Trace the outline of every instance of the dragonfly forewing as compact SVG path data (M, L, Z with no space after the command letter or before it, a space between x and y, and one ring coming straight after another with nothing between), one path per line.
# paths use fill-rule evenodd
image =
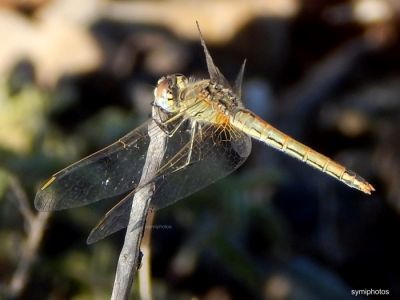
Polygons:
M104 199L110 198L124 194L134 189L140 181L142 171L144 164L149 143L152 132L148 130L148 121L141 126L132 131L111 145L75 163L55 174L46 182L38 192L35 199L35 207L39 210L47 211L64 209L81 206Z

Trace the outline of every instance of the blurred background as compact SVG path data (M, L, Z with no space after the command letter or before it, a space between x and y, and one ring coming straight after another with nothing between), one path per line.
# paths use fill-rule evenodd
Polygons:
M358 172L376 187L376 192L369 197L257 142L248 161L237 172L188 198L156 213L151 238L151 287L154 299L353 299L351 290L362 289L388 290L392 299L400 299L400 245L398 238L400 223L400 46L399 38L400 2L396 0L299 0L203 1L1 0L0 5L0 299L109 299L119 252L123 242L124 231L92 245L86 245L86 238L91 229L113 203L98 203L90 206L54 213L37 213L32 206L35 192L50 175L71 163L109 144L149 118L154 86L161 75L179 72L199 78L207 77L205 59L195 24L198 20L214 61L229 80L234 80L244 57L247 61L243 90L245 106L290 135ZM138 282L135 278L132 299L139 299ZM381 298L377 295L363 298Z

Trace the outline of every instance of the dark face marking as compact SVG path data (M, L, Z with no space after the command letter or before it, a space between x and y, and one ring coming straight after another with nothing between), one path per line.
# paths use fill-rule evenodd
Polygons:
M179 111L179 107L181 96L182 91L186 88L188 80L184 75L176 74L165 76L159 79L156 87L154 90L155 104L163 109L168 112L174 113Z

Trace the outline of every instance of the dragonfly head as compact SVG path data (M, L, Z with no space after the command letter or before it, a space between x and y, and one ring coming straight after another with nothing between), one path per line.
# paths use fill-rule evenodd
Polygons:
M154 89L155 103L156 105L171 113L178 112L180 107L180 100L181 92L187 87L188 79L184 75L176 74L168 75L163 77L159 79L156 88Z

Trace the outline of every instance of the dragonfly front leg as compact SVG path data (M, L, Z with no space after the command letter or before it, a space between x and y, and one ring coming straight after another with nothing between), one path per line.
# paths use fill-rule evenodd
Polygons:
M169 123L168 121L170 120L163 121L165 122L161 121L161 122L157 120L153 119L153 120L158 126L167 136L171 138L181 126L186 120L187 119L182 118L182 120L180 120L178 124L176 124L174 128L171 130L167 130L169 129L165 126Z

